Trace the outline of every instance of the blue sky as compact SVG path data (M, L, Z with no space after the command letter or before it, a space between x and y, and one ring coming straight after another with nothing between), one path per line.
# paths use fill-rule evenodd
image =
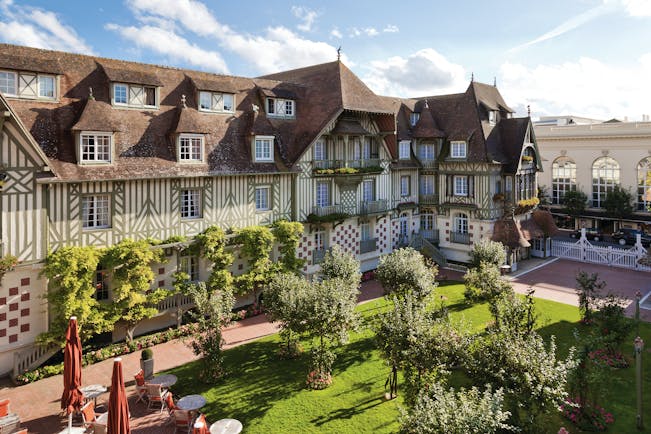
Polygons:
M395 2L362 0L354 1L274 1L155 0L93 1L0 0L0 40L11 43L251 77L336 59L336 48L342 46L342 60L377 93L404 97L459 92L466 89L472 73L477 81L492 83L495 78L508 103L523 115L530 104L533 116L572 114L607 119L614 117L636 119L651 112L651 0L590 0L533 2L512 0L424 1Z

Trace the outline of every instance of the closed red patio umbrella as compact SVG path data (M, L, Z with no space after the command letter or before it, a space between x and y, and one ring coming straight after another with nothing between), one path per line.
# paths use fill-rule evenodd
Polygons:
M124 384L122 369L121 358L115 358L114 362L108 408L107 431L108 434L130 434L129 417L129 409Z
M64 351L64 374L63 372L64 388L61 400L61 408L65 410L69 417L68 429L71 430L72 420L72 413L79 410L83 404L83 394L80 389L81 385L82 352L76 317L70 317L68 328L66 332L66 343Z

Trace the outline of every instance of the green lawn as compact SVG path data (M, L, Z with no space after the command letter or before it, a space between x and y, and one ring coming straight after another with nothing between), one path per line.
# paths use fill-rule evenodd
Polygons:
M174 389L176 395L199 393L207 398L208 403L203 410L210 422L230 416L243 422L246 433L325 433L396 432L398 428L397 417L401 400L383 401L384 385L389 371L374 347L373 334L368 325L368 320L388 306L382 298L358 307L365 321L359 333L352 334L350 342L337 351L338 357L334 366L334 385L320 392L305 389L305 379L307 372L307 355L295 360L278 360L275 355L279 337L273 336L226 351L225 362L229 375L215 385L207 385L198 380L199 363L191 363L170 371L180 378ZM618 433L635 432L635 395L634 368L613 371L605 400L606 409L615 415L615 423L609 432ZM578 325L579 313L577 308L537 298L536 305L539 315L539 332L546 338L554 333L557 337L560 355L565 356L574 339L572 332ZM480 331L491 318L486 305L466 306L463 300L463 284L451 284L437 287L437 294L443 296L453 318L464 318ZM555 433L564 424L572 433L579 432L568 422L559 417L551 421L549 432ZM643 324L640 331L643 339L651 344L651 325ZM651 373L645 361L645 391L651 391ZM650 357L649 351L645 350L645 356ZM624 354L632 354L632 349Z

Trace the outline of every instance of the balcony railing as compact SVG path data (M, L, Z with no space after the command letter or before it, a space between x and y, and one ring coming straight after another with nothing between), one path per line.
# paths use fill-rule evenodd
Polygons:
M470 233L451 232L451 242L455 243L464 244L470 244Z
M423 238L433 243L438 243L439 241L439 230L437 229L431 229L429 230L421 229L419 233L420 233Z
M364 240L360 241L360 254L362 254L372 252L377 250L377 238L371 238L373 239Z
M418 205L418 196L414 195L410 195L408 196L402 196L399 198L394 200L394 208L398 208L402 207L406 208L410 207L414 207Z
M351 160L312 160L313 169L336 169L345 167L358 168L358 169L380 167L381 165L381 160L378 158L367 158L369 159Z
M362 215L374 214L386 212L388 209L388 200L384 199L372 201L362 201L360 205L359 214Z
M335 214L342 214L353 215L357 213L354 207L346 206L339 204L334 205L320 206L313 206L312 213L320 217Z
M435 168L437 164L437 160L431 159L421 159L420 161L423 168L429 169L434 168Z
M312 261L313 265L319 264L323 262L327 251L327 249L314 249L312 253Z
M349 167L360 168L379 167L381 162L382 161L378 158L367 158L369 159L353 160L348 160L347 162L347 166Z
M422 204L436 204L438 201L438 196L435 194L420 194L419 197L419 203Z

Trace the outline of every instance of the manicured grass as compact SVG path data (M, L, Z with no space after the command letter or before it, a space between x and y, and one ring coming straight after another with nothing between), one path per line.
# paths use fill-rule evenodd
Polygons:
M305 389L305 380L308 370L308 354L296 360L279 360L276 356L278 337L273 336L226 351L225 362L229 375L215 385L207 385L198 380L199 362L194 362L170 371L180 378L173 391L178 395L197 393L204 395L209 403L203 409L210 422L227 417L239 419L244 424L246 433L311 433L357 433L364 432L383 433L396 432L399 427L397 420L401 398L389 402L383 399L385 381L389 373L388 368L375 349L373 333L368 323L373 316L387 308L387 303L381 298L357 307L364 319L360 332L352 334L350 342L338 350L333 372L334 384L323 391L313 391ZM634 367L613 371L603 402L607 410L615 414L615 423L609 431L617 433L635 432L635 388ZM579 313L577 308L537 298L536 305L539 315L539 331L546 339L552 334L556 335L560 356L564 357L574 341L573 330L584 327L578 324ZM486 304L467 306L463 299L463 284L442 285L436 290L450 310L453 319L465 318L477 332L481 330L491 318ZM580 432L567 421L558 416L550 420L550 431L555 433L562 424L573 432ZM643 323L640 330L643 339L651 344L651 326ZM651 390L651 371L645 368L645 391ZM651 355L645 350L647 358Z

